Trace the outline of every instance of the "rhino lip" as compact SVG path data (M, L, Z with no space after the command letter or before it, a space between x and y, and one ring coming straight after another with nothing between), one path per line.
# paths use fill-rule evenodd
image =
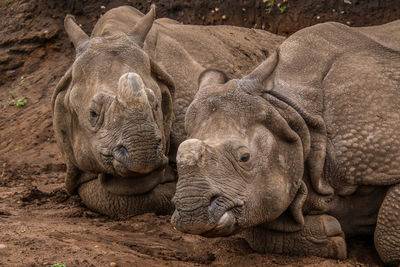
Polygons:
M234 234L237 228L237 223L235 217L230 209L221 216L215 226L211 229L201 234L202 236L209 237L228 236Z
M164 168L158 170L148 174L140 174L132 173L132 175L127 177L120 177L105 173L100 173L98 176L101 185L109 192L113 194L120 195L139 195L148 193L158 186L157 185L176 181L174 176L166 175L166 172Z
M238 207L234 207L227 210L215 221L210 218L204 224L198 225L194 228L192 226L194 225L186 225L184 222L186 217L185 212L180 211L176 208L171 218L171 222L174 226L174 228L180 231L185 233L203 235L201 236L209 237L228 236L233 234L237 231L238 225L234 213L233 209Z

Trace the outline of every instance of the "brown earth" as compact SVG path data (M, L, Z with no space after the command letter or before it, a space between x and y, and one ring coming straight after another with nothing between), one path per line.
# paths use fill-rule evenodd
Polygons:
M76 196L69 197L63 189L65 166L60 157L53 134L50 101L52 89L74 58L74 52L62 27L62 22L66 13L73 13L86 31L90 31L100 15L111 8L124 4L132 5L145 12L152 1L109 1L1 0L0 5L0 211L0 266L49 266L60 261L69 266L110 266L111 261L121 266L200 266L204 265L249 266L328 266L336 264L343 266L370 266L381 265L370 238L349 240L349 259L344 262L313 257L293 257L278 255L263 255L252 252L243 239L239 236L209 239L183 234L173 229L169 222L170 216L160 216L149 214L117 220L98 215L86 209ZM299 29L322 21L333 20L358 26L379 24L400 18L400 5L398 1L372 1L352 0L350 4L332 0L301 0L275 1L272 9L269 1L244 0L238 1L220 1L156 0L158 17L170 17L185 23L200 24L226 24L262 28L284 35L290 34ZM8 103L13 101L17 103L21 97L28 101L22 108ZM282 13L276 5L287 6Z

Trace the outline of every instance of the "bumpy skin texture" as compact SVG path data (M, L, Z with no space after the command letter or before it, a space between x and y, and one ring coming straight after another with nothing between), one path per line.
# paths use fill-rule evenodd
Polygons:
M65 19L65 28L76 49L76 59L57 86L53 95L53 106L54 128L58 144L67 166L66 188L70 194L79 194L86 205L93 210L112 216L140 214L146 212L168 213L173 210L171 199L175 191L176 172L173 166L178 145L185 139L184 124L184 114L197 89L197 80L204 67L226 68L239 75L240 71L260 62L284 39L266 32L232 27L210 27L182 25L173 20L161 19L154 21L155 11L154 7L145 15L131 7L121 7L111 10L102 16L96 25L90 37L83 32L70 14Z
M346 257L346 246L344 235L374 234L377 251L385 263L398 263L400 259L399 246L400 225L397 221L399 195L397 185L400 180L399 150L400 118L398 111L400 106L400 48L399 44L400 20L385 25L362 28L353 28L337 23L325 23L301 30L284 41L277 51L248 75L223 84L215 71L206 71L202 76L197 94L187 111L185 125L189 139L182 143L178 149L177 160L179 179L174 199L176 209L172 218L173 224L183 232L213 236L229 235L243 229L250 246L258 251L330 257L342 259Z

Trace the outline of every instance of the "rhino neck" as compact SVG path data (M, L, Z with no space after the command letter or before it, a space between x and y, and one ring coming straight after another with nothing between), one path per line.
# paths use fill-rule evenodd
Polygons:
M324 175L325 158L327 153L327 134L325 122L321 115L311 112L306 108L301 105L302 97L288 97L286 94L279 91L270 91L264 94L264 97L272 99L272 104L274 101L286 104L288 106L283 111L289 119L288 122L292 129L298 133L303 143L303 147L305 166L313 189L319 194L328 196L334 194L334 189ZM295 118L290 120L290 112Z

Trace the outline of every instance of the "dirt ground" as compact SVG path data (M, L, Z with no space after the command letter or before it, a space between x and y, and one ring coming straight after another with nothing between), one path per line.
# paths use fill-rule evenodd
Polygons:
M137 217L114 220L94 213L85 208L77 196L69 197L63 189L65 168L55 143L53 131L50 101L53 88L73 60L74 52L63 29L62 22L66 13L73 13L86 31L90 32L99 16L111 8L124 4L130 4L145 12L152 1L110 1L0 0L0 7L0 266L48 266L60 262L70 266L109 266L113 262L121 266L199 266L207 265L223 266L373 266L382 265L374 249L372 238L348 240L349 260L338 261L313 257L293 257L278 255L265 255L254 253L240 236L208 239L180 233L169 224L170 216L157 216L153 214L145 214ZM158 0L152 2L157 4L157 16L173 18L185 23L200 24L227 24L261 28L284 35L290 34L303 27L327 20L333 20L358 26L379 24L400 18L400 7L398 0L388 1L345 1L327 0L323 1L301 0L275 1L272 9L269 1L223 1ZM23 98L28 102L20 107L9 104Z

